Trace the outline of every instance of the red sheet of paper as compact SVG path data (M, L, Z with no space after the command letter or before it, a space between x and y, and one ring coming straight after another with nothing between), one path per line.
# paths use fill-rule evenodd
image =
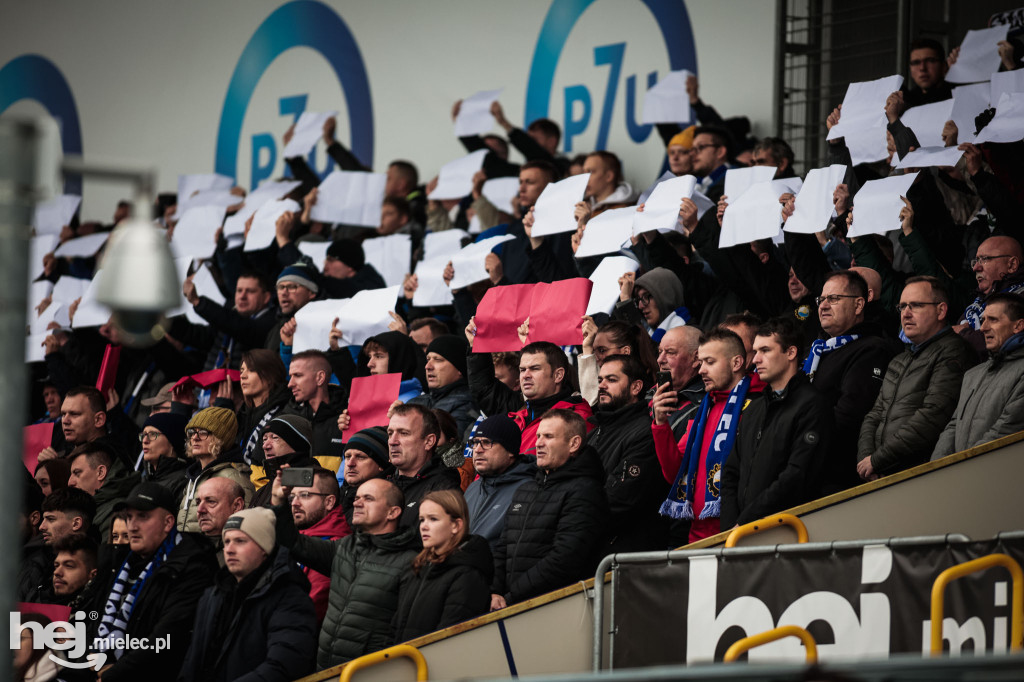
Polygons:
M119 363L121 347L111 344L107 344L99 373L97 379L96 388L106 397L108 391L114 387Z
M532 294L529 314L530 322L530 333L527 340L529 344L535 341L546 341L562 346L582 344L583 339L582 328L583 319L588 305L593 283L587 278L576 278L548 283L536 284Z
M237 370L229 370L222 368L212 370L194 375L185 376L178 380L172 389L173 390L188 384L195 384L203 388L207 388L216 384L228 378L235 382L239 381L241 373Z
M59 621L70 622L71 610L69 606L65 606L53 604L19 602L16 609L22 614L39 614L49 618L51 622Z
M523 345L518 336L518 328L530 315L530 305L535 284L520 284L495 287L488 290L478 305L475 317L477 331L473 344L473 352L495 352L518 351Z
M375 426L384 426L388 424L387 412L392 403L398 399L401 380L401 373L357 377L352 380L348 408L348 412L351 420L349 427L342 433L342 441L347 442L351 436L360 430Z
M51 446L52 436L55 421L23 427L23 461L30 474L34 474L37 464L38 455L44 449Z

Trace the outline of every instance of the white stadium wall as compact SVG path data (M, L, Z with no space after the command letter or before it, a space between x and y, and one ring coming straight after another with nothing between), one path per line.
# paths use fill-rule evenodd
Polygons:
M500 100L510 121L518 126L544 114L563 126L562 152L569 155L604 147L621 155L627 178L639 191L660 173L665 151L656 131L636 126L649 76L685 67L699 74L702 98L725 116L748 115L758 136L771 133L775 7L773 0L527 0L504 2L459 0L347 2L327 0L220 2L76 2L6 3L0 30L0 112L5 116L56 114L63 133L59 143L69 152L81 150L87 159L156 167L160 191L175 191L178 174L223 172L248 189L256 179L283 175L282 134L300 110L338 110L338 138L380 171L396 157L414 161L424 182L443 164L465 153L452 132L450 112L453 101L481 90L505 88ZM127 187L85 180L82 219L109 221L116 200L127 196ZM326 169L322 145L316 151L316 169ZM634 109L626 113L630 90Z

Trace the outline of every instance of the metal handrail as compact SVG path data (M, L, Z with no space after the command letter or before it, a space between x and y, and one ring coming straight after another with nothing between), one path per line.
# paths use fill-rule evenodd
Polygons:
M741 538L783 525L788 525L796 531L799 544L808 543L808 533L805 525L799 518L791 514L782 513L740 526L734 529L727 538L725 544L726 549L734 547Z
M782 626L751 636L739 640L731 645L727 650L722 661L729 663L736 661L741 655L750 649L787 637L797 637L804 643L806 654L806 663L817 663L817 650L816 643L813 637L806 629L791 625Z
M1010 572L1013 582L1011 604L1011 634L1010 649L1017 651L1024 649L1024 572L1018 562L1006 554L996 553L965 562L949 568L940 573L933 584L931 599L931 655L941 655L943 647L944 594L946 586L953 581L971 574L999 566L1006 568Z
M423 654L415 647L405 644L399 644L356 659L347 664L339 676L339 682L350 682L353 674L359 670L385 662L394 658L405 657L412 659L416 667L417 682L425 682L428 678L428 666Z

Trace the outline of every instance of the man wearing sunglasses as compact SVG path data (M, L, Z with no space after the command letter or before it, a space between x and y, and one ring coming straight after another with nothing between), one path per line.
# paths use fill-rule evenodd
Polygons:
M953 331L949 324L949 293L946 287L935 277L917 276L908 279L897 306L904 334L911 344L889 363L881 389L873 407L864 420L859 436L857 473L863 480L870 480L902 470L926 461L955 408L965 371L977 362L976 355L968 343Z

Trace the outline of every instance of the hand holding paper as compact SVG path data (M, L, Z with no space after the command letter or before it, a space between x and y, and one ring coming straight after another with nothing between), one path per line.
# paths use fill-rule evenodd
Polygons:
M569 177L555 183L549 183L543 191L534 206L534 221L531 234L533 238L555 234L576 231L577 223L574 217L574 209L577 203L583 200L590 174L584 173L579 175Z

